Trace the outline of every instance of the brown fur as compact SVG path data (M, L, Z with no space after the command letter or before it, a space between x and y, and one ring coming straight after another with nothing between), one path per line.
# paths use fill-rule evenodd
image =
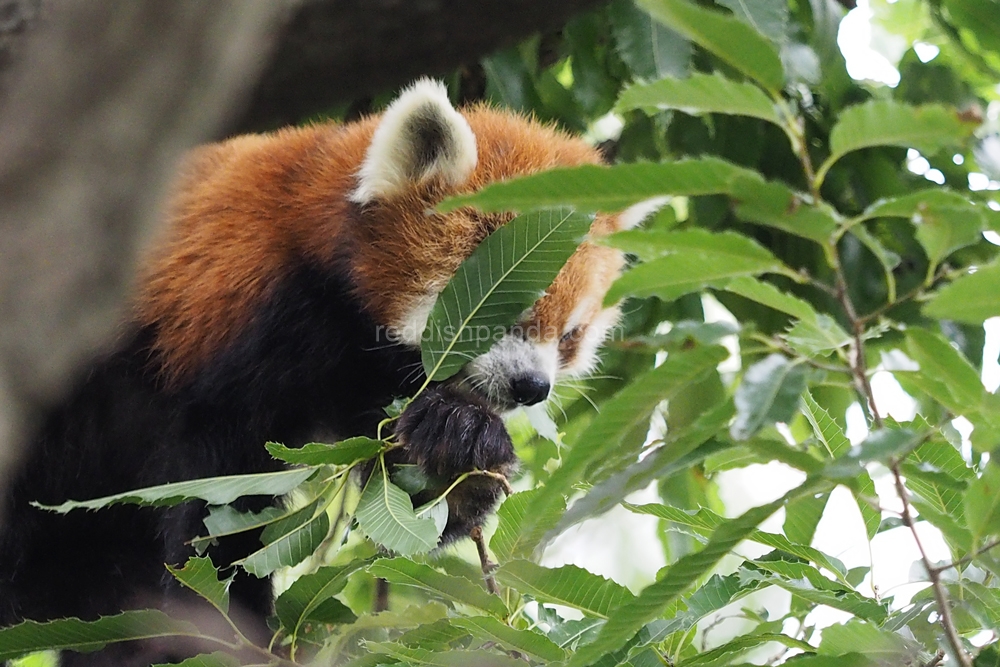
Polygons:
M155 346L169 380L177 380L196 372L239 331L292 264L305 258L327 266L345 253L358 292L378 323L396 325L418 298L438 291L478 243L511 216L481 214L466 208L446 215L431 211L446 195L476 190L489 183L559 165L568 166L600 162L598 153L580 140L531 120L479 105L462 111L477 138L479 162L467 183L453 190L433 180L405 195L367 205L362 212L348 198L379 117L345 125L324 124L236 138L191 152L169 205L166 236L152 254L135 304L138 322L157 325ZM621 254L586 242L568 263L532 315L545 331L557 331L585 294L595 295L594 312L600 309L600 299L621 267ZM593 232L600 235L614 229L614 218L603 217L595 223ZM343 250L348 236L354 241L354 253Z

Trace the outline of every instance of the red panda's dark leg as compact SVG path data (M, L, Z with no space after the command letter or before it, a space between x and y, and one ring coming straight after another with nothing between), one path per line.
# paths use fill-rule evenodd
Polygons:
M446 383L426 389L405 410L396 427L396 435L403 446L401 462L417 464L435 484L427 497L416 497L417 502L427 502L448 487L462 474L477 470L491 472L495 476L471 475L448 494L449 517L441 542L447 542L470 534L474 527L479 526L495 508L508 486L503 480L516 469L517 461L512 442L501 418L486 402Z

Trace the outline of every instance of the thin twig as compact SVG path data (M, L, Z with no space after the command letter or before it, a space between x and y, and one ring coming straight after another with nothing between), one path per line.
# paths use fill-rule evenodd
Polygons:
M940 572L932 566L920 539L910 508L909 495L903 483L898 461L894 461L890 467L894 480L896 491L902 502L901 520L910 530L921 557L922 562L928 574L938 610L941 625L946 638L959 665L963 667L972 667L970 660L963 647L952 618L945 590L940 578Z
M945 652L943 650L939 649L935 655L935 656L921 666L924 667L936 667L942 663L945 656Z
M940 573L958 567L972 560L976 557L1000 545L1000 539L995 539L982 547L973 553L949 563L931 568Z

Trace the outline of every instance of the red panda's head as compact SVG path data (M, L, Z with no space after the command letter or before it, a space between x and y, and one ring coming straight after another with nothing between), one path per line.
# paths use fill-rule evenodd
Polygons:
M444 214L433 211L437 203L451 194L474 191L489 183L554 167L601 162L597 152L580 139L521 116L480 105L457 111L450 105L444 85L424 79L403 92L376 123L350 198L360 209L359 240L366 252L356 254L353 269L362 298L376 309L376 318L390 327L408 344L417 345L436 297L458 267L486 236L513 217L508 214L484 214L468 208ZM595 367L597 350L619 318L617 307L603 307L603 297L623 266L623 255L615 249L584 242L559 273L553 284L507 333L495 341L488 352L469 363L458 378L501 410L544 401L558 380L585 375ZM640 206L619 215L599 215L590 230L594 238L635 225L652 209Z

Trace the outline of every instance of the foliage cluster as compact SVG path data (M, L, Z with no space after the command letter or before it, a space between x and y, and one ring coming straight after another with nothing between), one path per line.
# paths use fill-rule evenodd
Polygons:
M421 488L419 475L384 465L388 440L361 438L294 449L268 444L271 454L295 466L285 472L188 482L58 508L96 508L116 502L163 505L199 498L211 507L199 549L218 536L263 527L261 549L236 565L259 577L296 565L298 576L277 599L272 647L258 650L261 664L402 665L740 665L763 659L800 667L892 665L996 665L1000 608L1000 467L988 456L1000 443L1000 400L980 382L985 319L1000 315L998 247L986 238L1000 227L1000 210L989 190L970 190L969 173L990 170L988 108L1000 68L1000 5L992 0L898 0L879 11L911 14L897 26L907 41L937 45L938 57L924 63L911 48L901 57L901 83L893 89L862 85L849 78L836 41L842 10L833 0L618 0L551 35L491 57L482 64L490 98L595 137L614 118L621 129L605 146L618 165L560 170L494 186L444 204L521 213L460 269L478 280L454 280L439 300L429 324L455 330L511 320L548 284L587 227L588 215L663 196L670 200L644 229L615 235L606 241L636 258L608 298L625 299L624 339L609 343L602 375L564 389L557 416L511 419L524 474L501 507L490 542L499 594L488 593L477 563L453 551L433 551L448 511L443 498L414 509L408 496ZM540 566L539 553L554 536L617 505L659 518L667 566L638 593L575 566ZM889 530L911 531L922 555L916 575L928 585L904 604L876 593L868 568L847 569L838 559L811 546L831 493L838 486L853 494L870 540ZM200 634L192 624L154 611L136 611L88 623L71 619L0 630L0 659L49 648L85 649L128 638ZM713 486L718 473L774 460L801 472L803 482L772 502L725 519ZM231 574L199 556L171 574L226 616ZM917 415L903 424L876 411L871 377L888 371L916 401ZM434 380L453 372L481 345L460 338L424 349L425 368ZM710 647L697 640L700 624L725 607L746 618L742 633ZM791 593L789 612L773 619L738 603L768 586ZM241 514L228 505L240 496L294 491L295 503L256 514ZM938 529L952 555L949 562L930 562L916 528L921 521ZM870 434L854 447L846 437L846 412L855 403L863 410ZM767 547L765 554L720 571L719 562L745 540ZM810 613L822 606L842 611L851 619L817 632ZM706 321L705 294L724 304L738 324ZM370 612L375 578L390 582L390 610ZM654 482L662 502L635 506L624 498ZM499 314L493 307L498 285L526 287ZM352 487L350 469L374 459L374 471L361 491ZM221 651L186 662L190 665L232 665ZM758 525L782 509L782 532L762 531ZM220 651L246 642L236 630L217 640ZM889 480L895 498L876 495L873 477ZM965 441L952 423L959 416L974 427ZM513 241L518 252L500 257L498 244ZM923 158L925 176L905 168Z

